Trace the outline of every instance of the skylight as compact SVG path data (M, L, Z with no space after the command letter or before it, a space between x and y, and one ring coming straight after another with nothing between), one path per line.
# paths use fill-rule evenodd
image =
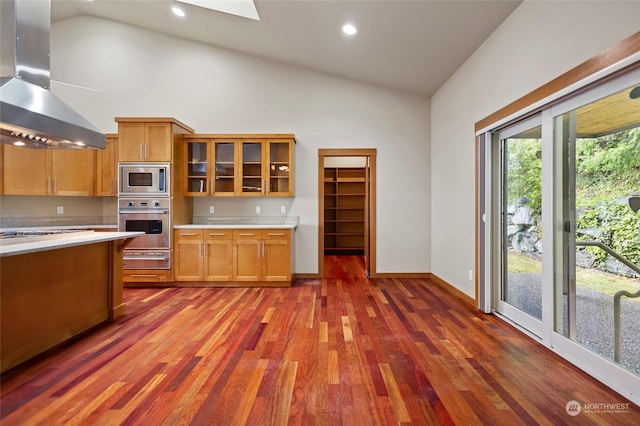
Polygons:
M221 12L256 20L260 20L253 0L176 0L179 2L185 3Z

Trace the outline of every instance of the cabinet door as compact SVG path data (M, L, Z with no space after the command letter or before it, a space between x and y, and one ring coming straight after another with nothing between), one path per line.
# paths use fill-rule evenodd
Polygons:
M201 230L179 230L175 232L175 238L176 244L174 268L175 268L175 281L198 281L202 280L203 274L203 243Z
M230 240L209 240L205 242L206 246L206 254L204 276L205 281L233 281L233 241L229 239Z
M271 196L293 196L293 140L268 140L266 143L266 154L265 169L266 175L265 180L266 184L266 195Z
M85 196L93 195L94 191L95 150L51 150L51 165L53 184L53 188L52 193L56 195Z
M144 161L153 162L167 162L172 161L172 125L169 123L145 123L145 142L146 146L143 150L144 154Z
M208 194L209 189L209 151L210 143L205 140L201 141L190 141L185 144L186 154L186 185L185 194L191 196L204 196Z
M259 281L261 274L261 243L259 230L233 230L234 252L234 272L235 280L240 281Z
M145 123L130 123L122 122L118 124L118 161L143 161L144 157L143 152L145 143Z
M216 196L234 196L236 189L236 182L238 181L237 170L238 170L237 163L239 149L239 145L233 140L216 140L212 145L212 166L211 175L212 181L210 193Z
M21 147L17 147L10 145L4 145L4 193L15 195L47 195L51 189L50 170L49 151L45 149L32 149Z
M259 140L244 140L240 142L240 177L236 191L236 195L245 196L263 196L265 193L263 163L263 141Z
M261 281L291 281L291 255L290 230L262 230L263 243L262 276Z
M117 141L117 136L113 136L107 135L106 140L106 146L104 150L97 150L96 155L96 196L113 196L117 195L117 163L116 159Z

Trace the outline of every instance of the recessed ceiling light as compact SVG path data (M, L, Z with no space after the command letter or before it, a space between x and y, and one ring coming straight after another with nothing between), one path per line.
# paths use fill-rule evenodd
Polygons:
M348 23L344 25L343 24L342 30L344 34L351 36L356 34L357 32L357 28L352 24Z
M177 16L181 17L185 17L185 15L184 11L180 8L176 6L172 6L172 12Z
M15 141L14 144L16 146L25 146L25 143L21 141Z

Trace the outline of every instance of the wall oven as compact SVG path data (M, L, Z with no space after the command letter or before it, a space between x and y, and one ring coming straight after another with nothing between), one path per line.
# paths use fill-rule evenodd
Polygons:
M170 163L119 163L119 197L139 196L150 197L169 197L170 193Z
M118 225L119 231L131 231L144 232L145 234L134 239L127 247L123 255L123 269L170 269L171 265L170 247L171 239L170 212L170 198L119 198L118 203Z

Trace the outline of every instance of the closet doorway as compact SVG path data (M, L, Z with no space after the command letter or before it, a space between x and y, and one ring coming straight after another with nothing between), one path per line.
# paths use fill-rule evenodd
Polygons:
M375 276L375 262L376 256L375 235L376 213L375 209L376 191L376 149L318 149L319 161L318 173L319 191L319 200L318 270L321 277L325 277L325 256L355 256L360 258L363 266L365 278ZM353 260L348 263L354 265Z

